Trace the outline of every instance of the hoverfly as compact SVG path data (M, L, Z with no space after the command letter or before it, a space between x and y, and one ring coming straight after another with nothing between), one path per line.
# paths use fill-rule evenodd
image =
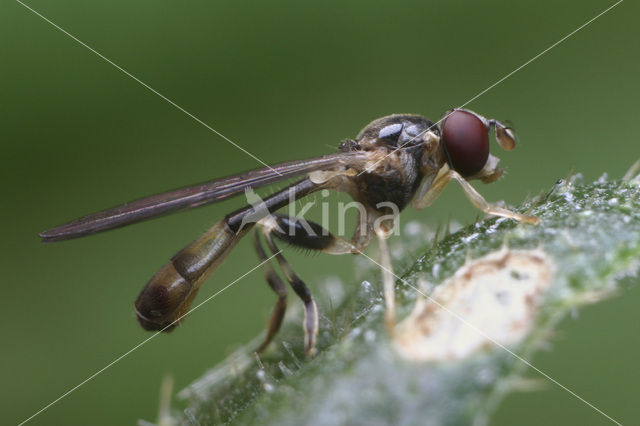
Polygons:
M174 212L216 202L243 192L296 176L307 175L286 188L265 198L261 204L268 216L256 221L246 221L257 212L257 206L249 205L229 214L177 254L150 279L134 303L139 324L148 331L171 331L187 312L200 286L221 264L240 239L253 229L253 240L258 257L264 262L269 258L262 242L275 257L286 280L304 304L305 352L313 353L318 329L318 312L310 290L294 271L276 245L276 239L301 248L333 254L361 253L374 237L378 238L381 250L387 326L391 331L394 323L394 282L385 240L393 230L394 222L386 203L393 203L400 211L409 204L418 210L429 206L452 179L458 182L473 205L486 213L529 223L538 223L538 218L520 214L487 202L468 182L474 178L490 184L504 173L497 165L499 159L489 153L489 133L493 128L498 145L507 150L515 148L515 135L511 129L498 121L485 118L469 110L458 108L448 111L437 124L420 115L398 114L376 119L361 130L355 139L343 140L336 153L306 160L288 162L144 198L75 220L67 224L42 232L40 236L44 242L67 240L109 230ZM366 208L366 219L360 216L351 240L333 235L314 222L303 227L296 219L275 212L291 203L322 189L345 192ZM267 328L266 337L257 352L266 347L279 329L286 310L286 285L267 261L264 266L266 280L278 297Z

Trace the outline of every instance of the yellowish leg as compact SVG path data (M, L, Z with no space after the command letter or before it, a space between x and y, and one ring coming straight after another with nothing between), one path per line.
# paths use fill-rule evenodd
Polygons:
M439 172L431 185L421 198L412 201L412 207L416 209L416 210L420 210L427 207L431 204L437 199L451 179L449 175L450 170L445 165Z
M488 214L509 218L522 222L535 224L540 222L539 217L523 215L487 202L469 183L469 182L456 172L451 169L448 174L450 178L456 180L461 186L467 197L472 203L477 208Z
M385 324L389 333L393 333L395 325L395 291L394 287L395 283L389 252L385 236L379 233L378 236L380 255L380 261L382 268L383 286L383 290L385 301Z
M486 201L469 183L469 182L456 172L445 168L438 175L429 189L422 198L412 202L413 207L417 209L425 208L435 201L445 188L449 181L454 180L459 183L467 197L475 207L488 214L509 218L522 222L531 223L535 224L540 222L540 218L525 215L497 206Z

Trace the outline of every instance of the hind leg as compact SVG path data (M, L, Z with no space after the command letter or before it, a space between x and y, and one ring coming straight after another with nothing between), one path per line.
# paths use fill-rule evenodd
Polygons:
M309 356L314 352L318 330L318 314L315 302L309 289L302 279L298 276L276 245L275 238L300 248L334 254L344 254L357 252L354 245L346 240L333 235L316 223L311 222L278 214L273 214L260 222L265 240L270 251L274 254L285 277L291 287L304 304L305 316L303 323L303 327L305 334L305 351ZM262 255L266 258L264 251Z
M263 267L264 271L264 275L271 289L277 294L278 298L275 305L268 325L267 334L263 342L256 351L260 353L266 348L280 328L285 314L287 303L287 296L286 287L281 278L277 274L269 262L266 262ZM255 229L253 237L253 241L255 249L261 261L266 261L268 257L265 252L260 241L260 234L258 229Z

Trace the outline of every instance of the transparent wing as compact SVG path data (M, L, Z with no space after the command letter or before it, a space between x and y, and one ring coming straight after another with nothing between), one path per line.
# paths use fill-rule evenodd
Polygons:
M225 199L243 192L247 187L258 188L276 182L317 170L329 170L339 165L348 165L366 161L367 155L362 152L349 152L328 155L311 159L287 162L275 165L271 168L259 169L240 174L222 178L191 186L143 198L81 218L60 226L45 231L39 234L43 241L48 242L67 240L105 231L175 212L180 210L193 208Z

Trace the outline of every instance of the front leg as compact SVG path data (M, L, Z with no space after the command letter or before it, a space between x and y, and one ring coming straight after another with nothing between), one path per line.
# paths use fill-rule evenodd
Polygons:
M525 215L503 208L488 202L470 185L468 181L455 171L451 170L449 172L450 179L456 180L461 186L467 197L472 203L477 208L488 214L509 218L522 222L536 224L540 222L539 217Z
M504 217L523 222L535 224L540 222L540 218L525 215L503 208L488 202L470 185L468 181L455 171L445 167L438 174L431 187L426 192L422 198L412 202L412 206L418 210L426 207L433 203L451 180L457 181L461 186L464 192L467 197L475 207L488 214Z

